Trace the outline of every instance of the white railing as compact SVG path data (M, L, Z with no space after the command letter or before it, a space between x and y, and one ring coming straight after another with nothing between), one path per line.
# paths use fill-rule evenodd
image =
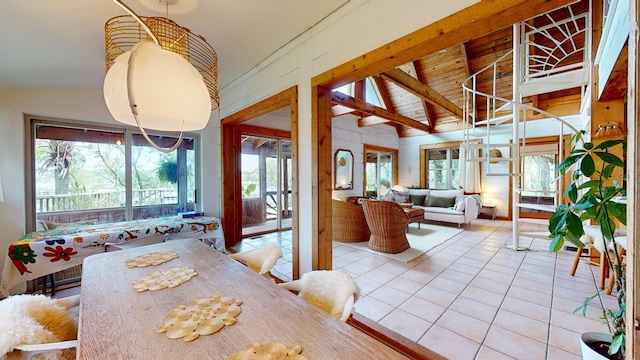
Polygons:
M566 16L563 20L556 20L548 14L531 21L524 22L513 26L514 47L491 64L472 75L462 83L463 93L463 120L464 146L468 149L482 149L484 154L464 161L484 161L486 174L512 177L513 191L512 202L513 250L520 250L518 221L519 213L519 201L522 190L522 176L519 161L526 145L527 131L527 115L536 113L559 122L559 159L563 158L564 134L574 134L579 132L573 125L564 119L541 109L522 103L523 86L534 81L538 82L545 81L553 82L556 78L581 72L581 76L576 76L577 81L569 83L568 87L587 85L588 81L584 82L584 74L588 73L589 55L588 47L589 41L588 28L589 14L574 15L571 7L567 7ZM489 150L494 147L508 147L510 154L505 160L511 162L513 171L505 173L492 173ZM513 90L508 99L505 94L499 94L498 81L503 75L510 56L513 75ZM492 135L511 134L510 142L499 144L492 141ZM484 143L477 145L471 143L472 138L485 137ZM562 177L558 176L556 188L562 190ZM556 206L560 199L559 190L555 195ZM536 28L533 24L539 24L542 20L547 24ZM467 176L461 172L460 177Z
M105 191L84 193L70 194L41 195L36 197L36 214L44 213L66 211L97 209L124 207L125 199L125 190L119 191ZM176 204L178 203L178 192L174 189L147 189L143 190L133 190L133 206ZM193 189L189 189L187 197L189 201L193 202L195 198L195 193Z

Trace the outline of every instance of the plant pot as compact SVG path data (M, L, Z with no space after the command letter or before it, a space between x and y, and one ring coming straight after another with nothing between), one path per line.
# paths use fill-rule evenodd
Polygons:
M619 359L619 354L612 355L608 355L608 349L612 339L612 335L608 333L590 332L586 332L581 335L580 340L582 359L585 360Z

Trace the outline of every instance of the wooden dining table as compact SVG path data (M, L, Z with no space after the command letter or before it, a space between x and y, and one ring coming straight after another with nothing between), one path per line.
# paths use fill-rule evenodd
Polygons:
M302 348L301 354L310 359L407 359L404 355L357 329L335 318L274 283L271 279L261 276L222 253L197 240L171 240L163 243L90 256L83 262L77 355L79 359L224 359L254 343L278 342L288 346L298 345ZM213 296L229 297L241 301L241 312L236 318L237 322L209 335L200 336L194 340L172 339L157 331L164 319L176 306L185 305L193 300L208 298ZM168 269L176 267L188 267L198 272L196 276L176 287L138 292L131 286L133 282L158 269ZM178 257L161 265L144 267L128 268L125 261L150 252L177 252Z

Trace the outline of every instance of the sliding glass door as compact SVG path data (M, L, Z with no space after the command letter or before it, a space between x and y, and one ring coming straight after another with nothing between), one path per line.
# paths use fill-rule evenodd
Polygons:
M292 208L292 172L291 141L287 139L272 138L245 134L242 138L242 154L241 158L242 184L242 212L243 236L248 236L259 233L285 230L291 228Z

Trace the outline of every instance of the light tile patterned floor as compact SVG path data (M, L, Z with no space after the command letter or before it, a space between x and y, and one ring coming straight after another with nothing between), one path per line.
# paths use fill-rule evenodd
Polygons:
M352 275L361 288L361 296L355 305L355 311L407 338L452 359L580 359L579 334L586 331L608 331L600 319L602 304L594 302L586 316L571 313L587 297L595 294L594 272L597 277L597 267L581 263L575 276L570 276L569 271L575 253L563 250L558 253L548 252L548 241L541 239L521 240L520 245L531 249L527 251L514 251L504 245L511 244L511 222L477 219L461 233L408 264L334 243L333 252L334 269L342 268ZM275 241L283 248L284 256L275 267L274 274L286 280L291 278L291 232L264 235L244 240L240 249L245 250ZM604 306L612 308L616 306L614 297L603 295Z

